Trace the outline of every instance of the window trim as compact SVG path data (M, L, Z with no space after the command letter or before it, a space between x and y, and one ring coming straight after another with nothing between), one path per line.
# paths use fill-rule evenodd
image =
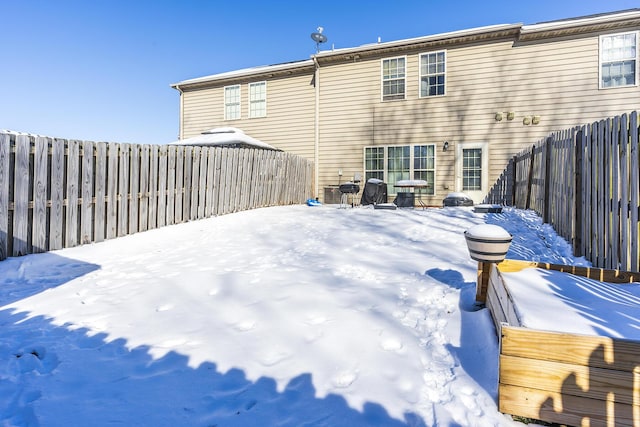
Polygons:
M381 102L389 102L407 100L407 56L403 55L404 56L400 56L385 58L381 59L380 64L380 95ZM404 81L404 90L402 98L392 99L385 99L384 90L384 62L387 61L393 60L396 59L404 59L404 75L402 78ZM394 80L399 80L398 78Z
M438 97L442 97L447 95L447 72L448 68L447 63L447 49L441 49L443 50L432 51L420 53L418 56L418 95L419 99L422 99ZM443 75L444 75L444 93L440 95L422 95L422 80L423 76L422 71L422 57L426 55L435 54L444 53L444 65L445 67Z
M640 31L629 31L625 32L599 35L598 44L598 88L601 90L605 90L627 88L638 87L640 77L637 75L640 70L640 49L638 45L640 40ZM607 87L603 86L602 65L608 62L617 62L615 61L603 61L603 39L610 37L621 36L631 34L635 35L636 42L635 69L635 80L634 84L619 86L611 86Z
M224 100L224 121L231 120L240 120L242 117L242 93L240 84L224 86L223 92ZM236 88L238 91L238 100L237 104L238 108L238 117L228 117L227 111L227 107L231 105L236 105L236 103L230 103L227 99L227 90L232 88Z
M431 189L432 193L423 193L424 196L433 197L436 195L437 181L437 155L438 151L436 143L415 143L411 144L397 144L375 145L370 145L363 147L363 176L367 181L366 156L367 149L377 148L375 149L383 148L383 181L387 183L389 196L398 194L392 183L388 182L388 159L389 161L388 152L390 147L409 147L409 179L413 180L415 169L414 170L415 150L415 146L433 146L433 188ZM420 169L420 171L428 170L430 169Z
M267 116L267 80L262 80L264 81L252 82L248 84L248 118L262 118ZM252 101L251 96L251 88L259 85L264 85L264 98L257 101ZM252 108L251 108L253 104L258 102L264 102L264 113L260 115L256 115L252 114Z

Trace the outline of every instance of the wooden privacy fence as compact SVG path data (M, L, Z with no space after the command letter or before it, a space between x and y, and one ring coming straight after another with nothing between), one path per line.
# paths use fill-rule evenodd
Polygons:
M491 203L505 203L524 209L533 209L563 237L572 244L576 255L585 257L597 267L622 270L639 271L640 257L638 242L639 228L640 154L638 145L639 129L637 111L632 113L555 133L514 157L484 201Z
M0 259L97 242L168 225L260 207L301 203L306 200L311 189L312 163L298 156L273 150L169 145L143 145L90 142L0 133Z

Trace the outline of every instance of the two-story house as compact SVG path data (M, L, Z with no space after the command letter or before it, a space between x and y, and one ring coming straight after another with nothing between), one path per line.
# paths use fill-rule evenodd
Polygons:
M640 9L528 25L518 24L497 25L349 48L320 51L306 60L234 71L182 81L171 85L180 92L180 138L188 138L215 127L233 126L277 148L303 156L315 162L314 196L324 197L324 188L352 179L354 175L379 178L389 184L389 194L395 193L394 182L407 179L425 180L429 185L423 198L430 205L440 205L448 192L461 191L480 201L514 154L552 132L631 111L640 108L639 63Z

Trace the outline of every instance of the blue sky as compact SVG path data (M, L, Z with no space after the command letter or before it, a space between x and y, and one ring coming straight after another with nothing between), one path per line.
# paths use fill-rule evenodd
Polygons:
M174 0L0 0L0 128L66 138L133 143L168 143L178 138L179 94L169 85L182 80L243 68L306 59L316 51L310 35L320 25L329 39L324 48L344 48L375 42L379 36L383 42L496 24L519 23L527 24L640 7L639 0L565 0L511 1L398 0L383 2L372 0L218 1Z

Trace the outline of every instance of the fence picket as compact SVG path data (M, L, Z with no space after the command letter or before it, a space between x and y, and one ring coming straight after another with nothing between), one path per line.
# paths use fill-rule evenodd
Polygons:
M51 201L49 225L49 245L48 250L55 250L63 248L64 231L63 227L64 221L64 184L65 162L65 140L54 139L51 149L51 172L50 193Z
M107 190L106 223L106 238L110 239L118 236L117 232L119 196L118 195L119 158L120 144L111 144L108 148Z
M94 154L93 143L84 140L80 151L81 157L81 180L80 225L80 244L86 244L93 241L93 214L92 210L93 204L92 202L94 186L94 175L93 164Z
M219 198L218 202L220 206L219 214L224 214L228 213L229 187L229 180L231 175L228 166L228 150L225 148L221 148L220 171L220 180L219 185L220 191Z
M214 198L215 176L215 161L216 163L215 154L216 150L210 147L206 149L207 161L206 185L205 200L205 217L212 217L215 213L214 209L215 203Z
M140 178L140 147L136 145L130 145L130 164L129 162L130 171L129 194L127 198L129 204L129 208L127 216L128 218L128 234L132 234L138 232L139 210L139 204L140 186L139 182Z
M145 144L141 148L140 156L139 183L139 220L138 227L139 231L144 231L148 230L148 214L149 200L150 156L150 146Z
M218 215L222 214L224 211L224 176L222 175L224 170L224 162L225 158L224 154L225 152L223 148L215 148L216 153L215 182L216 186L214 190L215 194L215 214Z
M196 217L198 219L206 218L208 215L205 214L206 199L207 181L208 172L207 165L208 155L208 151L206 148L202 148L199 153L200 161L199 167L198 186L198 197Z
M167 194L166 213L166 224L168 225L175 224L175 204L177 183L176 180L176 165L177 147L173 146L168 148L167 153L168 157L167 162L167 185L166 189Z
M594 229L591 213L591 207L593 206L592 191L592 175L594 158L593 160L593 146L592 142L593 126L589 124L586 129L585 138L585 151L586 161L584 162L585 178L583 182L584 188L584 196L583 201L585 222L586 226L583 240L585 243L585 254L588 259L593 259L593 241L591 237Z
M179 223L183 222L183 210L185 190L184 158L185 154L184 147L180 146L176 149L175 178L175 190L174 203L175 201L174 217L175 223Z
M36 253L45 252L47 247L47 186L49 181L47 176L48 174L48 156L49 138L40 137L36 137L34 147L33 196L32 241L32 253Z
M169 202L167 190L168 181L170 174L169 163L170 155L167 146L161 146L158 151L158 179L157 202L157 226L161 227L167 224L172 224L168 221L169 209Z
M200 157L201 147L193 147L191 157L187 163L187 164L191 164L190 179L190 190L188 212L189 210L188 220L194 220L198 218L198 207L199 185L200 181L199 177L200 173Z
M631 113L630 122L630 171L631 175L630 184L630 219L631 217L630 238L631 247L630 251L631 271L639 271L640 257L639 246L638 242L639 226L638 220L640 207L639 202L639 198L640 184L639 179L640 161L639 157L640 153L638 145L639 132L638 123L638 116L636 111Z
M128 224L128 218L129 198L128 196L130 176L130 148L129 144L122 144L119 153L119 162L118 197L118 220L117 235L120 237L128 234L129 227Z
M13 256L19 256L29 253L28 246L28 213L29 191L29 161L30 141L29 136L19 135L16 142L15 163L15 169L14 178L15 182L14 195L13 237Z
M183 176L182 197L182 215L181 217L184 222L190 220L191 206L192 184L193 148L192 146L187 146L184 148L183 169Z
M67 154L66 193L65 197L67 202L65 220L65 246L72 247L79 245L78 236L78 222L79 194L78 181L80 180L79 155L79 142L74 140L69 140L67 146Z
M620 226L620 205L619 188L620 184L619 173L619 166L620 162L619 155L619 132L620 122L619 117L615 117L611 122L611 133L610 164L612 169L610 174L611 184L611 225L609 228L610 235L609 242L611 255L608 261L608 265L610 269L620 269L620 248L619 244Z
M157 145L151 145L150 148L148 189L148 228L153 229L157 227L158 205L158 188L159 150Z
M621 225L620 238L621 258L620 260L622 269L627 270L631 269L629 253L630 246L629 242L630 226L630 215L629 182L630 178L629 171L629 130L628 117L625 113L620 120L620 128L619 132L620 148L620 221Z
M95 193L94 216L94 242L102 242L105 238L105 232L106 218L105 214L106 200L106 194L107 156L107 144L103 142L99 142L95 144Z
M6 134L0 134L0 262L9 256L9 198L10 144L10 135Z

